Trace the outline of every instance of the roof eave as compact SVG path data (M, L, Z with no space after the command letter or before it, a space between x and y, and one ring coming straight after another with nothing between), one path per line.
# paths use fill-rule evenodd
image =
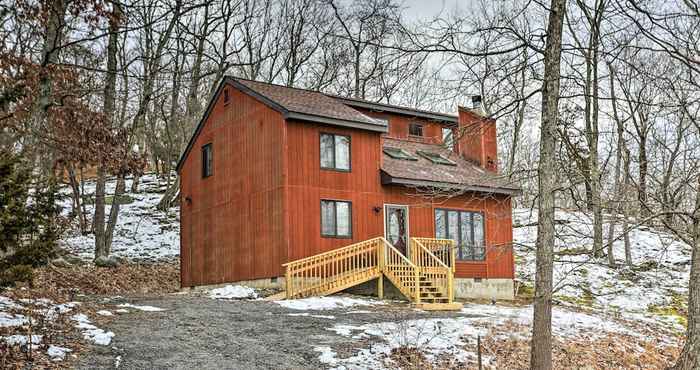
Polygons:
M483 186L463 184L425 180L404 178L394 177L382 170L381 173L381 181L382 185L395 185L421 187L429 187L445 189L463 190L483 193L500 194L514 196L522 194L521 189Z
M383 125L379 125L357 121L345 120L297 112L288 112L285 116L286 119L294 119L298 120L331 125L345 127L360 129L384 133L388 133L388 127Z
M443 122L447 122L453 124L458 124L458 117L444 114L421 111L398 107L385 105L384 104L361 101L354 99L331 95L328 96L342 101L347 105L355 107L359 107L367 109L384 111L394 113L417 117L425 118L436 121Z

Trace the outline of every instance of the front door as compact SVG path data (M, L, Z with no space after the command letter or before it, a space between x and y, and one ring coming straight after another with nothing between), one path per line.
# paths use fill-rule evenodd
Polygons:
M399 251L405 255L407 255L408 236L408 206L390 205L385 205L385 234L387 240Z

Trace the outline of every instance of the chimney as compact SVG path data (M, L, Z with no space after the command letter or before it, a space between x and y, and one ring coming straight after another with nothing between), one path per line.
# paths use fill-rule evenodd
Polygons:
M481 109L481 96L473 96L472 99L473 106L479 103L479 111L477 112L475 107L469 109L462 107L458 107L459 114L457 136L457 149L459 154L465 159L489 171L498 172L497 162L498 164L496 134L496 121L491 118L485 117L480 113Z
M471 97L472 105L472 110L479 112L477 113L481 113L483 112L482 99L481 95L474 95Z

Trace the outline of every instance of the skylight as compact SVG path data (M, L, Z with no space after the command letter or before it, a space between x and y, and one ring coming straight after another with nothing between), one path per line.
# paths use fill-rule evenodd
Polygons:
M446 158L440 154L431 152L423 151L418 150L416 153L436 164L448 165L452 166L456 166L456 163Z
M388 147L384 147L383 152L391 157L391 158L404 160L417 161L417 158L411 155L411 154L404 150L400 148Z

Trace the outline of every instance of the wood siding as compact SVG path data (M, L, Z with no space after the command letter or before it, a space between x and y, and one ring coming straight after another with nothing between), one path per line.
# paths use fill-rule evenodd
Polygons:
M230 103L224 105L223 94L218 98L180 172L182 204L181 210L181 286L192 286L277 276L282 275L281 266L287 259L283 210L283 176L284 120L281 114L229 86ZM213 175L202 179L201 147L208 143L213 143Z
M435 237L434 208L445 208L485 212L485 240L488 245L512 243L511 206L510 197L469 194L447 199L426 199L407 188L381 185L380 174L382 141L385 136L408 139L408 123L418 121L424 124L424 142L441 143L441 124L400 115L367 111L368 116L389 118L390 129L388 134L283 119L282 114L228 85L230 103L224 106L222 93L215 103L181 168L181 286L203 285L283 276L282 264L375 237L384 235L384 204L409 205L409 237ZM352 201L352 238L320 237L320 199ZM512 251L489 251L485 262L457 262L455 277L514 278ZM349 135L351 139L351 172L346 172L320 169L320 136L321 132ZM213 143L214 171L212 177L202 178L201 147L208 143Z
M381 137L377 133L301 122L289 121L287 125L287 162L289 166L285 196L289 229L289 261L310 256L379 236L384 236L384 204L409 205L409 237L435 237L434 212L435 208L446 208L485 212L485 238L487 245L498 245L512 242L511 202L509 197L501 196L463 195L447 199L429 200L407 188L381 185L379 176ZM501 248L497 250L490 250L484 262L458 262L456 266L456 277L512 278L514 273L512 251ZM352 238L321 237L320 228L320 203L322 199L350 201L352 205ZM351 136L351 173L320 169L320 133L335 133Z

